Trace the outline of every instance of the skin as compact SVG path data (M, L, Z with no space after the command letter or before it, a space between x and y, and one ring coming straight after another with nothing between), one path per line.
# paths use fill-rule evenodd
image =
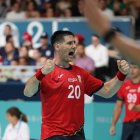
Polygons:
M117 100L114 110L114 112L112 120L112 124L109 131L110 135L114 136L116 133L116 126L117 122L119 119L122 112L122 107L123 109L124 102L120 100ZM140 82L140 68L136 65L130 65L130 77L131 81L135 84ZM140 105L135 106L135 104L129 104L128 107L129 110L133 110L132 109L136 111L140 111Z
M48 59L46 62L46 64L42 67L41 72L45 75L53 71L56 63L59 67L67 68L70 66L70 62L72 62L74 58L74 55L69 55L69 52L73 52L73 54L74 54L77 47L75 41L75 37L71 35L66 35L68 36L64 36L64 41L60 43L55 43L54 45L55 51L55 55L53 60ZM109 98L113 96L120 87L123 81L121 81L115 76L114 78L109 81L105 83L101 90L99 90L96 94L105 98ZM27 81L24 91L24 95L28 97L32 97L38 90L38 88L40 81L34 76ZM118 68L122 73L127 75L129 71L129 64L124 60L117 60Z
M6 115L8 122L12 124L14 127L18 122L18 118L17 120L16 116L13 116L8 113Z
M79 9L82 14L86 17L89 24L92 28L102 36L103 36L108 32L111 27L111 23L107 17L102 13L101 9L99 9L98 4L98 0L80 0L79 3ZM115 37L113 37L109 43L115 47L125 56L129 59L134 61L135 62L139 65L140 65L140 49L139 44L137 44L135 40L129 38L120 33L117 33Z

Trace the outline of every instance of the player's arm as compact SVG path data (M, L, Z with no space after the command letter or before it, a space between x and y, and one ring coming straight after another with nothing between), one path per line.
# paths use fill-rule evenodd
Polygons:
M98 7L98 1L96 0L80 0L79 8L82 12L87 18L88 21L92 28L96 31L102 36L104 37L109 30L111 29L111 25L109 20L101 11ZM119 49L121 53L125 55L128 59L132 59L140 65L140 49L139 44L135 43L137 42L131 39L126 37L119 33L115 33L117 34L111 38L110 42L111 44Z
M129 103L128 108L129 110L133 110L139 112L140 110L140 105L130 104Z
M33 95L37 93L39 86L40 81L35 77L37 76L34 76L30 78L26 83L24 90L24 95L28 97L32 97Z
M117 60L117 63L119 71L115 77L107 82L105 82L103 87L97 92L95 94L105 98L109 98L113 96L113 95L117 93L117 92L121 86L126 76L129 72L129 64L124 60Z
M25 87L24 91L24 95L28 97L32 97L33 95L37 93L39 86L39 84L43 78L44 78L46 74L51 73L49 72L53 71L54 67L54 60L47 60L46 64L40 69L38 70L36 74L27 81Z
M120 117L122 111L123 105L123 101L121 100L117 100L114 110L113 116L112 119L112 123L110 129L110 135L115 135L116 131L116 125Z

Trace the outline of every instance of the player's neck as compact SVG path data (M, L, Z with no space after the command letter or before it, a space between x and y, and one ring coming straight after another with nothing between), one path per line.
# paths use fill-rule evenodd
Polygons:
M136 77L138 78L133 78L132 81L132 83L136 84L140 82L140 77Z
M62 68L69 68L70 66L71 65L67 62L61 61L59 58L55 57L55 65L56 65Z

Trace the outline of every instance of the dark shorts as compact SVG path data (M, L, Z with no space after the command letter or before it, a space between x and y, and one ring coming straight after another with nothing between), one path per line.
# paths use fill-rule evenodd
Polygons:
M140 140L140 120L136 120L138 121L131 122L123 123L122 134L121 140Z
M85 139L84 130L82 129L74 135L70 136L54 136L47 139L45 140L87 140Z

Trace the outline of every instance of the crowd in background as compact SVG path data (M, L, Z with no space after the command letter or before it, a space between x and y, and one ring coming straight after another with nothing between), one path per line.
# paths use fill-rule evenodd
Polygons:
M32 36L28 32L24 32L22 38L22 42L19 41L18 35L14 34L11 25L7 24L3 28L3 32L0 36L0 65L7 66L7 65L18 66L18 65L23 66L39 66L39 67L43 65L47 59L53 58L54 53L53 49L49 43L49 37L47 33L43 33L40 37L39 41L40 45L36 48L35 48L32 40ZM81 16L78 7L78 0L35 0L23 0L25 1L17 0L0 0L0 18L9 19L17 19L40 18L44 18L63 17L68 18L73 17L77 17ZM76 37L79 42L77 51L75 59L73 63L82 67L88 71L104 81L108 78L112 78L117 70L116 59L120 58L118 51L113 49L112 45L108 47L101 44L99 36L95 35L91 35L91 43L89 46L85 46L84 41L85 36L83 35L77 34ZM139 21L139 16L140 2L133 0L99 0L99 6L103 12L108 18L112 18L115 16L124 16L131 15L135 17L136 21ZM27 70L23 69L19 72L13 68L11 72L11 70L0 69L0 73L1 81L5 81L10 80L19 81L22 74L22 80L24 83L28 79L27 74ZM29 76L33 74L34 71L31 68L28 72Z
M41 18L64 17L74 17L81 16L78 9L78 0L23 0L25 1L19 0L0 0L0 16L1 18L12 19L17 19L34 18L38 18L43 17ZM118 16L123 16L132 15L136 18L138 18L139 14L140 2L137 1L139 0L99 0L99 6L107 15Z
M4 66L15 66L14 68L10 67L10 69L1 69L0 71L1 81L19 81L26 82L27 79L34 74L35 70L36 67L40 67L44 65L47 59L52 59L54 55L54 50L49 42L49 37L47 33L45 32L40 36L39 43L40 44L38 48L34 48L33 46L32 37L28 32L24 32L23 36L22 37L22 41L20 44L18 38L12 34L12 29L10 25L6 24L4 27L3 34L1 35L0 42L0 64ZM117 61L115 60L120 58L119 54L117 50L111 49L111 47L104 46L101 42L99 36L95 34L91 35L91 42L92 43L87 46L85 44L85 36L81 34L76 34L75 37L77 44L77 49L75 57L73 64L77 65L83 68L100 79L104 80L105 82L107 78L112 78L115 74L117 70L116 62ZM23 68L20 70L15 67L18 66L37 66L34 68L27 69Z

